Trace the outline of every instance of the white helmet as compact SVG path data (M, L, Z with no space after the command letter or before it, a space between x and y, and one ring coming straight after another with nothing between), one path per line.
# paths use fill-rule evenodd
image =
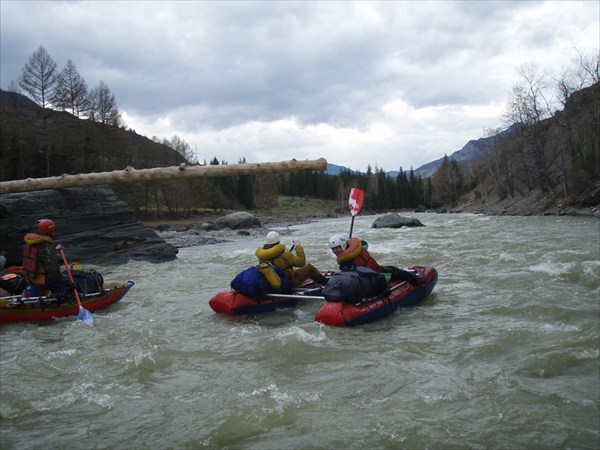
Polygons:
M347 242L344 236L338 234L331 237L328 243L328 248L332 249L336 247L340 247L345 251L347 247Z
M280 236L278 232L275 231L271 231L267 234L266 239L266 243L267 245L271 245L276 244L280 242Z

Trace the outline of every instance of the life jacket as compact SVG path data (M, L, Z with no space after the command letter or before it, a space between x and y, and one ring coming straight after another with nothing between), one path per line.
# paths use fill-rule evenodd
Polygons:
M258 267L259 272L267 281L272 288L277 290L281 288L282 282L282 278L285 279L284 271L270 263L265 262L261 262Z
M280 243L268 248L261 247L256 250L255 254L261 262L267 262L272 261L281 255L285 250L285 244Z
M51 243L53 242L51 237L34 233L29 233L24 236L25 246L23 252L23 258L22 263L24 276L28 279L29 283L41 285L45 285L45 267L39 264L39 248L36 246L43 243Z
M293 265L286 255L285 251L286 249L284 244L280 243L268 248L261 247L257 249L255 253L260 263L267 262L283 270L286 278L291 278L293 274Z
M341 267L345 263L352 262L354 266L362 266L367 267L377 272L381 272L382 269L375 259L370 255L359 239L355 238L350 238L347 242L347 249L337 257L337 262Z

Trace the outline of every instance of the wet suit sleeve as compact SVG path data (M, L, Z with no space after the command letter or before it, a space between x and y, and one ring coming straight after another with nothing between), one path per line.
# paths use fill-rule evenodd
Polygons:
M304 251L302 246L300 245L296 245L295 248L296 255L290 252L287 252L288 257L288 261L294 266L297 267L301 267L305 265L306 263L306 259Z

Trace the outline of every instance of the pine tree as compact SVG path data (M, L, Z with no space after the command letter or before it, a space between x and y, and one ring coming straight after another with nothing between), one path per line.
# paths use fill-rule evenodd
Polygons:
M88 94L88 89L85 81L78 71L76 65L70 60L68 60L66 66L58 76L57 81L55 106L60 109L64 110L68 110L76 117L86 116L90 113L91 105L91 100Z
M55 86L57 82L56 64L43 46L40 46L37 51L33 53L28 62L23 68L18 81L20 87L39 105L43 108L51 105L55 99Z

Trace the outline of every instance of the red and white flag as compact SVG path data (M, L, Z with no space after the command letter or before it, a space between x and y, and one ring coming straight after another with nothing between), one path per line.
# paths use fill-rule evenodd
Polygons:
M349 209L353 217L361 210L364 197L364 191L358 188L352 188L350 192L349 203Z

